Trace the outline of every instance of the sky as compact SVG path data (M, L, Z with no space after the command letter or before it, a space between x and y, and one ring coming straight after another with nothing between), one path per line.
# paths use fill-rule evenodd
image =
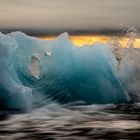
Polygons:
M54 31L83 31L87 32L94 31L117 30L123 27L134 27L138 29L140 28L140 0L0 0L0 29L23 29L27 30Z

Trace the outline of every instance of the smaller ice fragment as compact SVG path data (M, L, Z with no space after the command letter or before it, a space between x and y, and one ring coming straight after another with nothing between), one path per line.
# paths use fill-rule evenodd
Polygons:
M52 50L50 48L46 48L44 52L45 55L50 56L52 55Z

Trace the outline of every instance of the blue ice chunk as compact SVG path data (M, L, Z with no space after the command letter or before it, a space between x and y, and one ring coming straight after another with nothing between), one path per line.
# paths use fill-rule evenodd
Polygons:
M28 36L21 32L14 32L7 35L0 34L0 76L2 77L0 81L0 94L1 106L13 108L26 109L31 107L33 101L31 96L33 96L33 99L37 100L38 95L42 95L47 97L46 103L50 99L57 102L64 103L76 101L80 100L90 104L125 103L129 101L128 95L125 88L121 86L121 82L118 77L115 71L115 63L113 60L115 59L111 49L108 45L104 44L97 44L89 46L84 46L80 48L76 47L71 41L67 33L62 34L54 40L50 41L46 41L32 37ZM35 68L39 69L39 74L38 79L31 70L32 65L34 69ZM37 64L31 59L35 57L34 56L38 57L37 68L35 65ZM48 53L52 55L48 55Z

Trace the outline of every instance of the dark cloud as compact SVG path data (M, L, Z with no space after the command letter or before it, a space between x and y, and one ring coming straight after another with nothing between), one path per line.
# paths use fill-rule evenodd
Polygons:
M112 29L116 30L122 26L126 26L140 28L140 0L0 0L0 28L14 28L31 29L35 29L58 30L91 30Z

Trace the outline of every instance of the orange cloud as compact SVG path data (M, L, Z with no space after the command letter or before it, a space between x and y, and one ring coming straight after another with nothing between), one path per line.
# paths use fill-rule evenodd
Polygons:
M106 43L111 41L112 37L112 36L95 35L94 35L74 35L70 36L70 38L75 45L80 47L84 45L91 45L98 42L102 43ZM129 39L128 37L118 37L119 41L120 42L122 47L126 47L127 43ZM136 38L134 42L134 47L136 48L140 48L140 38ZM48 40L52 40L56 38L58 36L47 36L45 37L40 37L41 39Z

